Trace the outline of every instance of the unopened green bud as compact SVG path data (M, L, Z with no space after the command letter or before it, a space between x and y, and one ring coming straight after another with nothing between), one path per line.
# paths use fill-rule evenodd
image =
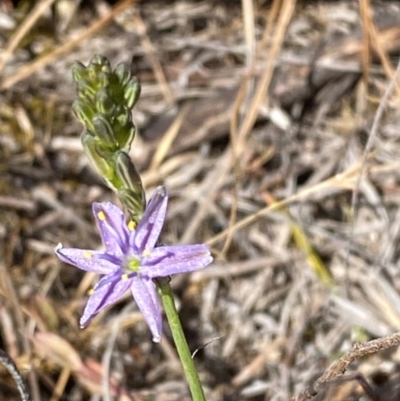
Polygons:
M135 126L131 123L130 123L123 126L118 125L120 124L115 124L114 130L114 134L117 141L121 150L128 151L129 151L131 145L135 135L136 131Z
M113 164L108 161L110 159L104 158L104 154L102 155L100 154L105 152L99 151L98 144L96 138L91 135L87 132L84 132L81 137L82 144L86 154L88 157L91 163L100 176L107 182L109 186L115 190L119 188L118 181L115 175Z
M118 145L112 128L109 122L104 115L100 114L96 114L92 121L94 129L94 134L98 139L99 142L104 146L101 146L110 150L116 150Z
M140 200L135 193L128 189L122 189L117 191L117 194L121 201L127 209L130 215L131 219L137 223L141 220L144 212L144 207L145 199Z
M102 87L104 88L99 89L96 94L95 99L96 110L100 113L108 115L110 115L115 107L114 103L108 90L107 87Z
M86 128L88 130L92 132L94 131L94 127L92 121L95 114L94 111L87 102L85 102L79 99L76 99L73 103L72 107L74 112L76 116Z
M114 156L115 168L117 176L119 177L125 188L129 188L133 190L138 193L143 192L143 188L140 176L135 166L126 152L122 151L117 151Z
M141 89L140 84L137 78L133 77L127 84L124 91L124 98L126 107L131 110L134 106L139 98Z
M122 188L127 191L124 196L130 196L132 205L134 202L136 209L130 210L131 214L138 214L142 213L145 207L145 194L143 188L142 182L139 174L135 166L129 157L128 154L122 151L117 151L114 157L115 167L115 171L120 183L122 184Z
M81 80L85 79L86 73L86 67L81 62L77 61L73 64L72 69L72 74L73 80L77 83Z
M77 82L77 89L78 97L84 101L87 101L92 103L97 90L97 89L94 84L85 80L81 80Z
M121 127L128 125L130 122L131 124L131 114L129 110L128 110L123 113L118 114L116 121Z
M96 87L99 89L108 86L110 81L110 73L104 71L100 71L98 72L97 73L96 78L94 82L96 83Z
M97 72L101 71L107 73L111 73L111 66L109 61L105 56L99 55L98 54L93 56L87 68L89 73L90 77L91 78L95 80L96 78Z
M117 65L114 70L114 74L118 77L118 80L121 86L123 86L127 84L129 80L130 76L130 73L127 67L124 63L121 63Z

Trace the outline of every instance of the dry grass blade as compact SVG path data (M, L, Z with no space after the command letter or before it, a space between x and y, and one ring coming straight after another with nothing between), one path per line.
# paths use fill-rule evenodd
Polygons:
M9 355L2 350L0 350L0 363L7 368L17 386L22 401L30 401L31 399L29 392L22 377L15 364L9 356Z
M239 230L256 221L262 216L264 216L271 212L296 201L304 199L313 194L328 189L337 189L348 190L354 188L354 183L361 169L361 165L357 165L351 167L344 172L328 179L316 185L304 189L298 193L284 199L264 208L253 214L252 214L238 222L232 227L229 229L235 231ZM228 230L225 230L208 240L207 243L213 245L228 235Z
M55 0L41 0L35 7L18 29L10 39L8 44L5 49L0 60L0 73L2 72L7 62L11 57L13 53L20 43L24 37L34 25L43 13L53 4Z
M148 174L150 174L159 168L165 158L169 152L171 148L173 142L178 134L183 122L187 115L189 108L188 104L183 108L182 108L176 118L166 132L163 137L154 154Z
M238 136L241 146L245 141L246 137L249 135L258 115L259 109L261 104L265 98L271 81L274 68L274 63L278 55L282 45L285 33L295 8L296 0L284 0L280 11L280 15L278 20L274 37L270 50L268 53L268 60L269 62L262 76L256 92L252 101L248 108L244 121L240 128Z
M135 3L138 0L122 0L114 6L110 13L95 22L79 36L58 47L50 53L43 56L22 67L9 77L4 77L0 85L0 89L4 90L8 89L17 83L25 79L42 68L53 62L60 57L71 51L75 47L81 45L83 41L85 41L101 29L121 12L129 6Z
M372 21L370 13L370 7L369 0L359 0L360 8L360 12L362 20L363 34L363 66L364 82L367 84L369 76L369 72L371 59L371 27Z
M386 90L380 102L376 113L374 119L368 139L367 143L364 150L363 155L360 174L355 185L355 189L352 194L352 200L351 204L353 219L352 231L354 232L355 227L355 223L357 215L357 208L358 196L362 178L367 167L367 161L370 156L370 153L375 139L378 131L379 125L381 120L388 101L391 94L396 85L400 72L400 60L399 60L394 77L393 77L388 85ZM353 235L350 235L349 248L350 249L352 242Z
M297 246L304 254L309 265L321 281L324 284L331 288L334 284L333 278L331 274L324 264L320 257L315 251L312 246L306 234L300 225L294 221L292 221L291 226L292 235L295 242ZM273 205L276 201L269 193L264 195L267 204ZM282 209L282 212L290 218L290 214L287 209Z
M65 388L67 384L69 379L70 379L71 371L69 368L65 367L66 368L63 368L61 373L54 388L53 394L52 395L50 399L50 401L59 401L62 397L65 391Z
M173 95L170 89L161 64L159 59L158 59L156 50L153 45L147 33L147 29L145 23L139 14L135 14L134 19L143 42L143 44L146 54L150 61L154 74L164 96L167 104L171 104L173 100Z
M16 332L23 333L22 340L22 344L24 353L30 358L31 352L31 346L29 341L25 333L25 326L23 313L13 281L6 267L6 265L0 262L0 269L1 275L3 279L3 292L6 294L8 299L11 303L15 320L17 325ZM35 372L31 369L29 376L29 381L32 393L32 399L35 401L39 401L39 391L37 382L37 378ZM11 257L10 259L5 262L10 262ZM11 265L11 263L7 264Z

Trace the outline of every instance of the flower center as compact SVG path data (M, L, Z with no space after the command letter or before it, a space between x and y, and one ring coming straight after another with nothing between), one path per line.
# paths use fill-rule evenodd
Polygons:
M140 270L140 260L139 260L135 258L129 258L127 262L125 268L130 271L133 272L139 272Z

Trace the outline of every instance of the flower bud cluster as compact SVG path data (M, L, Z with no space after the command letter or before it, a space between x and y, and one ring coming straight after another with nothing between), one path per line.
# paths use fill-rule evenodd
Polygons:
M105 57L97 55L93 57L87 67L77 61L73 67L73 78L77 85L78 98L73 105L74 112L85 128L81 138L84 149L92 164L97 171L117 194L128 210L133 220L138 223L143 215L145 204L145 197L141 179L128 153L135 135L135 127L132 121L131 112L140 94L140 85L136 77L132 77L126 66L123 63L112 69L109 62Z

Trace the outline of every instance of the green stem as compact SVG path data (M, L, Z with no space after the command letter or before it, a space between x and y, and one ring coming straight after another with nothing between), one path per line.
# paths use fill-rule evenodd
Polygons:
M172 334L183 368L192 396L193 401L206 401L205 397L196 368L189 349L183 330L178 313L176 309L171 288L167 279L163 279L159 278L157 282L160 292L164 308L170 327Z

